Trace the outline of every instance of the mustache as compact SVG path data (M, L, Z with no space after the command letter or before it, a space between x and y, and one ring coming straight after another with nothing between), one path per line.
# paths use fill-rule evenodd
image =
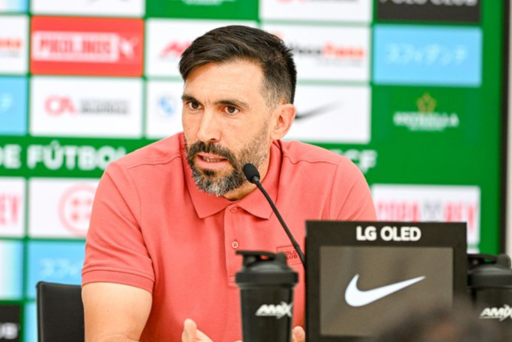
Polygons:
M213 144L208 144L201 141L198 141L189 146L188 151L188 158L191 159L199 153L201 152L206 153L214 154L227 159L232 165L236 165L236 159L234 155L230 150L219 145Z

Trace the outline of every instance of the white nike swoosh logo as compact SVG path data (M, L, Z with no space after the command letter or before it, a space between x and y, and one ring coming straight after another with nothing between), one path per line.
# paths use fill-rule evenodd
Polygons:
M349 284L346 290L345 295L345 299L347 303L351 306L355 307L359 307L364 306L376 301L389 295L412 285L426 278L423 276L412 279L366 291L362 291L358 289L357 284L358 278L359 280L359 275L355 275Z

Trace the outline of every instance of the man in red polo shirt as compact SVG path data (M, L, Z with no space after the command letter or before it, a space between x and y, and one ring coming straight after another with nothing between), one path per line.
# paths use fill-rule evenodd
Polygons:
M348 159L323 149L297 142L280 141L290 128L295 116L294 97L296 81L296 71L290 50L276 37L258 29L239 26L229 26L211 31L195 40L182 56L179 68L185 83L182 99L183 132L142 148L109 165L97 189L86 247L86 258L83 270L83 293L87 342L172 341L200 341L229 342L241 339L239 290L234 282L235 273L241 269L242 259L234 254L238 250L292 251L291 244L263 195L243 177L242 168L245 163L253 163L259 170L263 185L277 205L295 237L303 248L305 219L339 220L375 220L375 211L367 184L361 173ZM287 263L299 273L299 283L295 289L294 324L304 326L304 273L299 258L290 258ZM303 329L294 329L294 341L304 341Z

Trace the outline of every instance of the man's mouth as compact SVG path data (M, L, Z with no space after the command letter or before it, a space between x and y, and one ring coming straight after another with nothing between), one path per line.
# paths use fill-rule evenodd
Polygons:
M213 154L201 152L197 154L196 165L201 168L208 169L222 168L226 166L225 165L229 164L229 160L227 158L223 157Z

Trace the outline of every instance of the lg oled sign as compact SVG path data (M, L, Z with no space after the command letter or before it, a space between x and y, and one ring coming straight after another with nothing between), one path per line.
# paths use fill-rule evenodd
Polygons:
M480 22L481 10L481 4L480 0L379 0L377 3L377 19L382 20L425 21L438 22L449 22L476 23Z
M51 17L33 17L32 22L32 40L31 61L30 65L32 73L37 74L127 76L142 76L143 62L143 21L138 19L67 18Z

